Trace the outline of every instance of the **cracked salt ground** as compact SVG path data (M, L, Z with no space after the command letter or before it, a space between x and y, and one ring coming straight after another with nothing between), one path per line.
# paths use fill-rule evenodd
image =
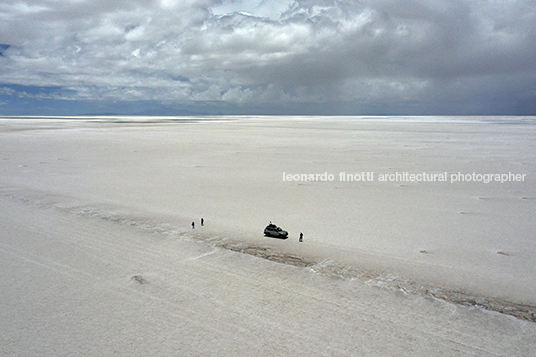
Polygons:
M62 119L49 126L46 119L0 119L0 154L9 160L0 160L0 304L0 354L5 355L335 355L485 355L528 356L536 349L534 323L530 321L530 309L536 302L534 234L535 121L454 120L380 120L274 117L209 121L121 123L114 120ZM281 182L281 172L362 172L516 172L532 179L523 182L458 184L351 182ZM272 219L291 233L285 242L264 239L261 229ZM206 217L208 225L191 230L190 223ZM299 232L304 231L306 242L298 243Z
M402 294L392 290L366 285L361 280L335 279L331 276L312 273L310 268L284 264L197 241L171 238L167 235L91 216L80 216L44 206L38 206L1 196L3 227L0 243L2 306L0 325L2 333L1 355L15 355L23 351L32 356L49 355L66 356L81 353L88 355L224 355L292 356L329 355L397 355L418 356L441 355L494 355L527 356L536 346L536 324L472 307L454 305L422 296Z

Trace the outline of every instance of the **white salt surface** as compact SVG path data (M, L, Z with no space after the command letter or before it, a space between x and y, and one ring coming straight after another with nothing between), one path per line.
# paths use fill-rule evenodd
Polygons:
M536 347L536 323L475 307L448 303L425 294L406 293L408 286L444 289L536 306L535 186L535 121L531 118L418 118L379 120L372 118L228 118L224 120L170 120L165 118L37 119L0 119L0 271L1 277L0 354L5 355L216 355L464 355L528 356ZM522 182L381 182L378 175L400 173L510 173L526 175ZM268 247L316 264L298 268L221 247ZM270 220L291 232L288 241L264 238L261 231ZM334 174L334 181L283 181L283 174ZM373 172L375 181L340 182L339 173ZM305 243L297 243L300 231L304 232Z

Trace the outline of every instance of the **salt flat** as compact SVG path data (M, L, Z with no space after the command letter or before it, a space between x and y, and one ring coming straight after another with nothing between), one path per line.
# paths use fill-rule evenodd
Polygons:
M473 306L447 303L419 289L440 289L520 304L536 305L534 221L535 205L535 126L532 118L392 118L388 120L353 118L232 118L221 120L166 120L126 118L42 119L4 119L0 121L0 183L2 279L2 353L17 355L70 355L74 353L133 355L244 355L528 355L536 346L536 324ZM527 175L522 182L379 181L379 174L432 173L510 173ZM245 249L269 249L310 262L305 267L282 264L239 252ZM287 241L264 238L261 231L270 220L291 232ZM285 181L284 174L333 174L333 181ZM373 172L375 180L350 182L339 180L339 173ZM298 232L304 232L305 243L298 243ZM198 226L202 216L207 225Z

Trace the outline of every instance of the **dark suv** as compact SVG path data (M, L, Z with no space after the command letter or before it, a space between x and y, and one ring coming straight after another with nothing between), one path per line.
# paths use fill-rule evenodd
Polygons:
M273 224L269 224L264 230L265 237L266 236L274 237L276 238L287 239L288 237L288 232Z

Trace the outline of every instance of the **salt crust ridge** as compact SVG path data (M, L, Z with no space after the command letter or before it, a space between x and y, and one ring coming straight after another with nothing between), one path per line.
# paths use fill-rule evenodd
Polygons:
M419 295L465 306L471 306L512 316L527 321L536 322L536 306L521 304L493 297L479 296L462 290L458 291L433 286L405 279L390 272L374 272L358 267L341 265L331 259L321 259L307 258L292 254L273 247L261 244L250 244L239 241L233 241L230 237L209 236L192 232L184 227L180 228L166 223L161 223L135 215L123 213L115 207L104 210L88 205L76 205L62 202L57 195L34 192L25 194L16 188L6 187L0 187L0 196L7 197L14 200L43 209L51 209L78 216L103 220L117 224L133 227L156 234L169 237L174 237L211 245L215 247L253 256L283 264L309 269L315 273L341 279L357 280L366 284L390 290L400 291L406 294ZM140 284L145 284L146 280L141 275L131 277ZM497 254L505 254L503 251Z

